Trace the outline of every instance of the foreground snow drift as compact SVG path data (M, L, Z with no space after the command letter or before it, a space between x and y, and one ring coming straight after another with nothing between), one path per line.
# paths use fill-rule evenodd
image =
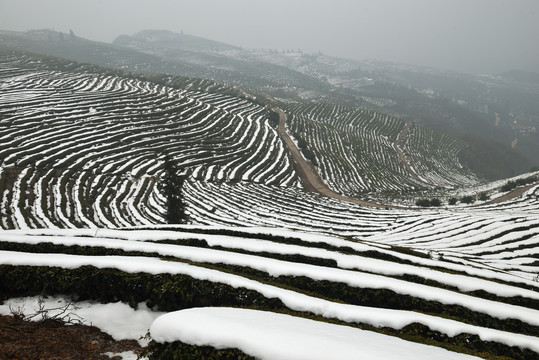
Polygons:
M72 269L89 265L100 269L113 268L129 273L145 272L151 274L182 274L198 279L229 285L235 288L243 288L256 291L268 299L277 298L289 309L297 311L307 311L324 317L328 319L337 319L342 321L364 323L378 327L390 327L397 330L413 323L418 323L452 337L462 333L474 334L484 341L495 341L510 346L515 346L539 352L539 344L536 337L472 325L457 321L412 311L377 308L339 303L270 285L236 275L179 262L166 261L155 258L116 256L89 256L58 254L40 254L6 251L0 251L0 264L19 266L52 266Z
M293 359L320 360L333 359L399 359L403 360L436 359L477 359L476 357L455 353L439 348L410 342L388 336L354 328L269 312L232 308L194 308L170 313L162 316L155 320L150 330L152 338L159 342L172 342L178 340L191 345L210 346L220 349L229 348L237 348L250 355L263 359L276 359L280 360Z
M136 311L128 305L120 302L115 303L103 304L88 301L74 302L62 297L47 297L40 299L43 301L41 310L47 310L46 316L51 318L61 313L63 308L70 304L68 311L72 318L81 322L82 324L95 326L112 336L116 340L122 340L127 339L138 340L141 345L145 346L147 341L141 339L146 333L153 321L164 313L151 311L144 303L139 304ZM24 314L26 316L35 314L40 310L39 297L26 297L24 298L13 298L0 305L0 315L12 315L13 312ZM32 320L42 320L41 315Z

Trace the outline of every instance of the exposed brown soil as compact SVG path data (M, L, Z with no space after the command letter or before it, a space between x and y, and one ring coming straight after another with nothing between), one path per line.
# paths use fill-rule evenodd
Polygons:
M280 119L278 129L278 133L290 151L295 167L304 187L307 191L316 192L328 197L358 204L363 206L367 206L381 208L392 208L395 206L384 205L369 201L346 197L330 189L323 181L319 175L317 169L310 162L305 160L298 149L285 130L285 126L286 116L283 111L279 109L274 109L279 113Z
M412 122L406 122L405 125L397 137L393 144L393 147L397 154L399 160L411 177L412 177L417 181L421 183L425 183L417 174L411 167L409 163L403 150L402 149L408 139L408 135L409 131L412 126Z
M304 187L307 191L320 193L325 196L366 206L381 208L396 208L395 206L382 204L364 200L346 197L331 190L323 181L319 175L317 169L310 162L305 160L285 129L286 115L281 109L273 109L279 113L280 118L278 128L278 133L290 151L295 169L299 176ZM401 162L405 165L409 172L416 180L421 181L409 166L403 153L400 148L406 141L408 131L412 123L407 123L395 141L394 146ZM513 199L522 195L523 193L539 183L535 183L512 191L500 197L486 203L486 204L499 203Z
M487 202L484 204L493 204L500 203L519 197L527 191L533 187L539 185L539 183L535 183L533 184L524 186L511 191L508 193L502 196Z
M78 325L66 325L61 322L50 320L38 322L29 322L16 317L0 315L0 359L43 360L87 359L108 360L112 358L103 354L108 352L119 353L130 350L139 353L141 348L138 342L133 340L116 341L109 335L94 327Z

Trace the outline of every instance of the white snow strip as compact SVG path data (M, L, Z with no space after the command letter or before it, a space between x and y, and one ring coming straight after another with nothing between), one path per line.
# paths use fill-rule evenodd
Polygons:
M156 312L149 310L143 302L139 304L136 311L128 305L120 302L104 304L88 301L77 302L58 296L52 297L43 297L43 309L48 310L46 315L50 318L61 313L61 309L69 304L74 305L69 307L69 313L73 314L72 319L79 320L85 325L91 326L95 326L112 336L116 340L121 340L130 339L139 341L143 346L147 343L139 339L145 335L154 320L164 314L161 312ZM25 315L33 315L40 309L38 301L40 297L25 297L23 298L13 298L6 301L0 306L0 314L5 315L12 315L12 309ZM41 320L41 316L31 319L35 321Z
M466 324L451 320L409 311L374 308L337 303L309 296L234 275L183 263L162 261L158 259L138 257L104 256L83 256L59 254L36 254L6 251L0 251L0 264L20 266L24 265L58 267L71 269L89 265L99 268L113 268L130 273L146 272L152 274L166 273L187 275L197 279L227 284L235 288L241 287L256 291L268 298L278 298L289 308L293 310L310 312L328 318L335 318L343 321L365 323L378 327L388 327L399 329L416 322L452 337L462 333L477 334L483 341L496 341L507 345L528 348L539 353L539 338Z
M439 348L411 342L385 335L346 326L331 324L283 314L245 309L229 308L193 308L165 314L154 321L150 330L152 338L158 342L172 342L178 340L188 344L200 346L211 346L218 349L233 348L239 349L247 354L263 360L281 360L374 359L425 360L479 359L472 356L452 352Z
M378 275L360 272L299 263L295 263L256 256L218 250L185 246L166 244L144 243L113 239L90 238L52 237L33 236L29 237L12 236L8 234L2 235L1 240L35 244L45 242L51 242L57 244L87 246L97 246L128 251L156 252L164 256L172 256L191 261L207 263L222 263L250 268L265 272L274 277L282 276L304 276L318 281L327 280L325 281L344 283L350 286L359 288L388 289L398 294L411 296L448 305L459 305L474 311L486 314L501 319L514 318L539 327L539 311L532 309L465 295L447 290Z

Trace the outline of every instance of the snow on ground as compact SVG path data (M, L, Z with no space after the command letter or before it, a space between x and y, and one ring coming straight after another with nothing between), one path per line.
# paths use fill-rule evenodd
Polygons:
M539 353L539 343L536 337L476 326L452 320L411 311L376 308L338 303L314 297L266 284L239 276L184 263L164 261L155 258L110 256L88 256L57 254L39 254L5 251L0 251L0 264L11 265L53 266L69 269L89 265L99 268L113 268L130 273L144 272L152 274L166 273L175 274L183 274L197 279L226 284L236 288L241 287L255 291L268 298L277 298L290 309L298 311L306 311L330 319L332 318L348 322L366 323L378 327L390 327L398 330L412 323L419 323L449 336L455 336L462 333L477 334L483 341L495 341L511 346L527 348Z
M127 351L125 352L117 353L107 352L102 355L104 355L108 356L111 358L118 359L119 356L121 359L122 360L137 360L138 358L137 354L136 354L132 351ZM144 359L146 358L141 358Z
M304 276L316 280L325 280L333 282L341 282L353 287L378 289L382 288L391 290L399 294L410 295L415 297L432 301L437 301L443 304L461 305L475 311L487 314L501 319L514 318L539 327L539 311L522 307L469 296L443 289L420 284L413 284L409 282L384 276L360 272L299 263L290 262L262 257L212 249L166 244L144 243L111 239L87 238L61 238L47 237L43 239L37 236L33 239L25 238L21 239L27 243L35 243L48 241L68 245L91 246L102 246L108 248L122 249L128 251L156 252L160 254L196 262L211 263L222 263L250 268L265 272L272 276L277 277L282 275L289 276ZM537 297L536 293L522 289L522 293ZM22 240L10 237L8 232L2 239L7 240Z
M477 277L511 280L516 280L515 277L503 276L491 270L478 270L471 276L458 275L427 268L444 266L457 271L467 271L469 267L459 266L455 264L408 256L407 260L418 262L418 266L404 264L354 255L348 255L323 249L281 243L240 236L202 234L193 232L153 230L138 230L80 229L34 229L30 230L8 230L0 231L2 240L32 244L47 242L66 245L97 246L122 249L128 251L158 252L162 255L169 255L184 258L187 254L181 251L183 247L175 245L153 244L132 244L135 242L189 239L200 239L205 241L211 246L221 246L231 250L240 249L256 252L269 252L279 254L299 254L312 257L335 260L340 268L353 269L390 276L407 274L419 276L458 288L464 292L482 290L504 297L521 296L539 300L539 292L481 279ZM258 228L229 228L251 234L265 233L272 234L272 229L277 235L300 239L310 242L322 242L334 245L354 247L355 251L368 250L386 251L377 247L329 236L290 231L280 229ZM222 262L234 253L227 251L218 255L218 262ZM394 256L404 256L394 252L388 252ZM197 229L185 225L185 229ZM195 250L201 252L209 252L206 250Z
M159 342L172 342L178 340L188 344L203 346L211 346L219 349L230 348L237 348L248 354L264 360L287 360L366 359L398 359L402 360L441 359L478 359L474 357L448 351L444 349L406 341L394 337L345 326L332 324L270 312L233 308L194 308L166 314L156 319L150 330L152 338Z
M164 314L161 312L155 312L147 308L145 303L140 303L136 311L128 305L120 302L104 304L89 301L77 302L72 301L63 297L51 296L53 297L43 297L42 309L48 310L47 315L49 318L61 313L61 309L67 305L72 303L73 307L69 307L69 312L74 314L73 319L78 319L85 325L92 325L111 335L116 340L133 339L145 346L147 342L140 339L146 334L152 323L155 319ZM0 315L12 315L12 311L26 315L26 316L34 314L40 309L38 301L41 297L26 297L22 298L13 298L6 301L0 306ZM31 320L37 321L43 318L39 316Z

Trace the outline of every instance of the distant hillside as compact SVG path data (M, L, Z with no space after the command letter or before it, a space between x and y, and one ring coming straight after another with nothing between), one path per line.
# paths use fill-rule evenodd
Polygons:
M539 103L535 100L539 94L539 88L532 86L536 75L523 72L510 72L499 78L469 75L421 67L373 61L363 62L335 58L322 54L309 54L298 51L218 50L210 52L214 59L209 59L208 47L201 45L194 55L194 46L189 48L190 54L186 56L181 39L185 35L156 32L142 32L132 37L130 47L169 59L185 57L185 61L200 65L204 64L220 69L229 69L260 78L267 78L266 65L272 64L287 68L308 77L288 77L276 88L269 88L256 81L249 83L274 96L286 98L299 97L303 99L377 110L407 117L416 124L459 137L466 142L477 139L476 143L469 143L467 148L473 148L484 154L483 158L488 163L496 163L497 171L491 171L481 161L467 161L467 165L483 177L492 179L509 174L526 171L539 164L539 131ZM282 68L267 68L273 72L272 79L281 78ZM498 157L518 159L515 163L496 161ZM254 68L249 68L248 63L260 64ZM208 40L196 38L202 45ZM490 151L496 147L496 156ZM323 82L318 84L313 79Z
M164 60L184 64L198 69L202 69L202 73L198 76L210 78L230 84L238 85L274 96L286 98L296 98L306 94L313 96L317 99L321 99L320 90L326 92L332 87L323 79L306 74L282 63L269 61L258 56L250 51L229 45L189 35L162 31L148 30L136 34L132 36L122 35L113 41L114 45L158 57ZM311 94L312 89L318 89ZM190 72L184 75L190 76Z
M268 122L266 108L243 98L195 89L175 88L145 80L96 72L91 69L59 71L62 59L50 70L43 59L26 54L0 51L0 77L3 81L0 99L0 194L5 194L0 227L44 226L49 227L100 225L105 226L139 225L159 221L163 214L162 194L158 184L163 174L163 161L166 153L194 181L263 183L274 186L298 186L298 180L287 152L274 129ZM19 193L20 187L34 187L39 194L46 194L66 210L66 214L58 207L48 208L40 195ZM20 208L17 196L27 196L29 208ZM125 208L127 202L139 202L138 210ZM29 215L28 221L17 215L20 211ZM48 213L44 220L36 213Z
M150 326L150 358L247 358L254 345L272 350L274 337L284 327L292 332L284 338L283 353L268 355L267 360L279 360L291 353L290 340L318 333L321 359L342 359L340 348L350 346L346 360L377 350L375 359L397 358L404 350L407 359L470 359L468 355L489 359L537 360L539 352L539 172L504 183L480 187L475 174L462 167L456 156L467 147L463 140L424 128L390 109L398 99L361 95L362 108L299 98L323 96L327 88L290 88L292 95L310 89L310 94L295 97L260 99L243 88L175 75L136 72L137 60L155 58L157 65L139 63L151 70L174 65L172 60L97 43L86 47L75 36L51 38L45 32L24 35L34 38L14 40L13 45L58 47L72 58L62 59L0 46L0 292L11 314L21 314L29 296L35 296L37 316L49 316L43 298L73 305L91 302L104 329L113 322L102 305L121 315L134 340L144 335L128 325L141 322L139 313L119 311L132 306L153 319L167 312ZM330 187L348 195L376 196L382 193L392 197L396 206L368 207L306 189L297 166L316 167ZM247 314L254 322L234 334L241 344L230 337L230 328L213 315L200 322L200 315L223 312ZM107 48L125 68L110 68L74 62L77 52L96 50L94 59ZM267 83L286 87L312 75L289 69L295 79L267 79ZM185 224L168 223L171 202L185 208ZM409 205L412 200L434 195L438 205ZM470 201L460 195L453 205L441 191L453 194L468 190ZM183 179L173 194L166 190L170 178ZM228 341L207 341L208 327ZM175 317L194 310L196 320L182 321ZM238 324L243 317L223 317L227 324ZM298 152L289 136L293 138L305 159L298 162ZM287 67L268 64L264 72ZM265 319L287 318L274 323L276 330ZM326 347L326 337L340 340ZM354 333L360 337L343 336L341 330ZM504 199L498 203L487 202L488 197ZM307 326L289 327L297 320ZM246 80L256 81L253 73Z
M468 146L459 153L459 158L461 162L470 168L476 169L488 179L493 180L501 179L511 177L525 172L530 170L532 165L528 160L508 146L498 142L490 141L469 135L464 137L467 142Z
M127 46L132 47L143 44L150 43L155 44L156 48L163 47L173 49L191 51L207 51L209 52L235 50L241 49L238 47L207 39L186 34L180 34L164 30L144 30L132 36L122 35L117 38L113 41L113 45Z
M12 49L58 57L82 63L93 64L113 69L120 69L140 73L171 73L194 77L206 77L203 69L196 66L175 61L169 61L154 55L145 53L128 48L100 42L91 41L80 37L49 30L37 30L23 33L13 32L0 32L0 48Z
M505 72L499 75L503 77L504 78L509 79L521 82L539 84L539 73L518 70L515 70L511 71Z
M305 101L372 111L390 116L458 138L480 154L482 160L477 161L463 153L466 165L479 176L486 179L522 172L539 165L539 92L539 85L524 81L528 74L513 71L503 76L474 76L411 66L373 61L365 62L335 58L321 53L311 54L296 50L249 50L190 35L158 30L143 31L132 36L122 35L111 44L90 41L71 34L65 34L48 30L24 32L0 32L0 48L23 50L135 73L180 75L220 83L256 98L260 101L284 107L289 105L300 104ZM484 164L495 164L497 170L491 172L492 166ZM502 158L514 160L497 161Z

